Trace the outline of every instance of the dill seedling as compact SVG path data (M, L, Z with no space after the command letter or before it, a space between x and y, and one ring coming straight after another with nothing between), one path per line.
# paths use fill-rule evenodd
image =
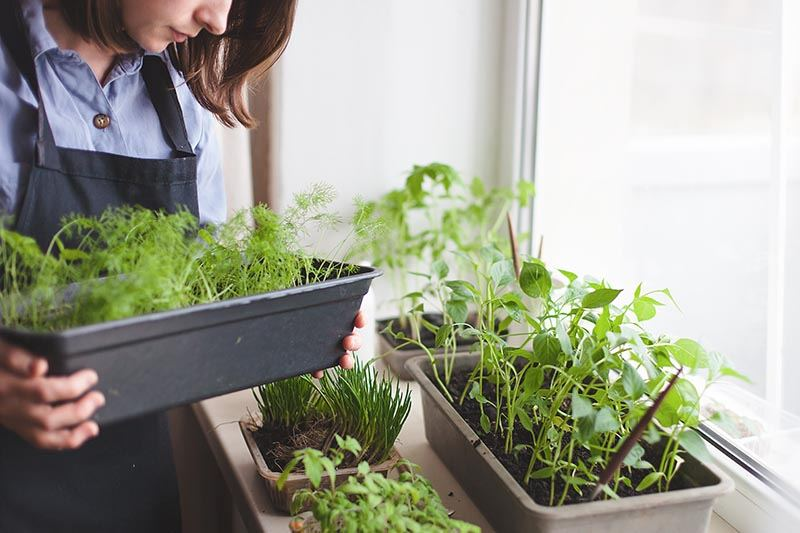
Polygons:
M111 208L97 217L68 216L46 252L41 251L33 240L0 225L0 259L2 263L0 298L3 325L41 331L51 331L293 287L349 274L355 267L335 262L332 257L318 258L299 243L308 226L331 227L339 222L338 216L326 210L334 194L330 187L320 184L295 197L295 202L283 217L262 205L238 212L227 223L201 229L196 219L186 211L169 214L137 207ZM368 231L352 231L337 249L347 256L348 247L372 236Z

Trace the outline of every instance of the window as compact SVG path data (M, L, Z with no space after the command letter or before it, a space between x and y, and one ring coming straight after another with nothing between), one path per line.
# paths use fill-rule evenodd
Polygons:
M675 336L689 336L726 355L753 383L720 385L703 409L727 409L735 415L728 438L800 492L800 458L790 451L800 449L800 344L795 320L800 318L800 32L800 2L785 0L621 0L606 2L560 0L544 2L542 23L536 166L537 197L534 212L534 241L543 236L543 258L553 266L603 277L620 287L635 287L641 280L650 288L669 287L682 309L663 308L651 327Z

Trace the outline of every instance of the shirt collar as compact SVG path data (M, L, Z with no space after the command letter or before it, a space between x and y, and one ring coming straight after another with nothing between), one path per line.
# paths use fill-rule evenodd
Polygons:
M42 0L19 0L23 19L28 29L28 38L34 61L43 53L53 50L59 56L71 59L80 60L79 56L73 50L61 50L47 28L44 17ZM119 55L117 59L117 67L127 74L137 73L141 68L144 52L140 47L137 51Z

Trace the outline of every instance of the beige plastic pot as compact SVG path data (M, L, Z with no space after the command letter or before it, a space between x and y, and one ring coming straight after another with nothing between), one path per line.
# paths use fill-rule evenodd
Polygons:
M277 481L281 474L280 471L272 471L268 466L252 434L257 428L253 423L249 415L239 421L240 428L251 455L256 465L259 474L264 480L269 499L275 508L288 514L293 496L298 491L305 488L312 489L309 478L305 475L300 473L290 473L282 489L277 489ZM396 449L392 448L389 458L385 461L377 465L371 466L371 470L386 476L401 458ZM336 469L336 476L337 482L343 482L351 475L357 475L357 468ZM328 474L323 474L320 488L327 488L331 486Z
M420 385L423 407L425 432L430 445L459 481L475 503L497 531L508 532L561 533L602 533L637 532L701 533L707 530L714 499L733 490L733 482L713 465L705 465L689 455L680 469L693 488L624 498L617 500L604 500L558 507L551 507L537 504L511 475L452 406L428 377L431 366L428 358L414 358L407 363L407 368ZM478 361L478 355L469 355L455 361L455 370L475 367Z

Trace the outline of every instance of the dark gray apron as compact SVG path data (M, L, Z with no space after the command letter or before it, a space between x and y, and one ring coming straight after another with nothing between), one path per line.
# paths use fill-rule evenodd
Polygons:
M180 513L177 486L165 412L102 428L99 436L77 450L52 452L36 449L8 430L0 427L0 533L81 531L102 533L153 532L176 533L180 532ZM146 56L141 72L164 131L173 148L173 157L165 160L142 159L82 150L56 147L38 86L35 69L16 0L0 0L0 35L38 99L38 135L33 166L16 219L18 231L33 237L44 248L59 228L61 217L71 213L97 215L108 207L126 204L171 211L183 205L197 217L196 160L187 138L182 112L166 65L158 57Z

